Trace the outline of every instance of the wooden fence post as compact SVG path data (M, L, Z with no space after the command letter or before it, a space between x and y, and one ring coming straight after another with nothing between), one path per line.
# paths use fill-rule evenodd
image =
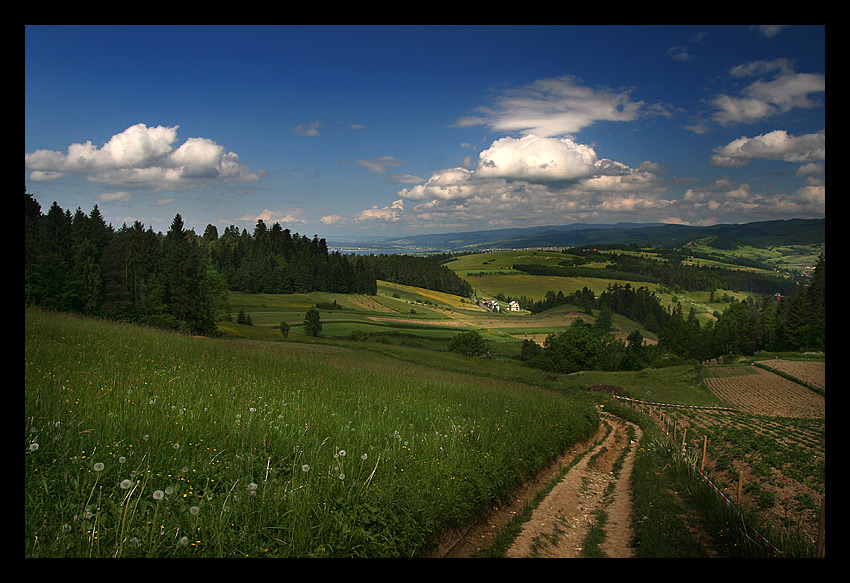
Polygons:
M701 474L704 475L704 468L706 459L707 439L707 434L704 438L703 452L701 466Z
M737 490L737 503L739 507L741 506L742 502L742 485L743 475L741 471L739 471L738 485Z

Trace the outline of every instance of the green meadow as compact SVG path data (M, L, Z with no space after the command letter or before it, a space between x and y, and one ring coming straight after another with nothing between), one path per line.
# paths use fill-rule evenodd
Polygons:
M461 364L432 367L407 357L358 348L357 344L239 341L189 337L147 328L28 310L25 327L25 555L29 557L350 557L414 557L446 529L464 523L501 498L571 444L588 437L599 421L592 402L521 382L463 372Z
M564 305L543 315L489 312L464 298L381 281L375 297L324 293L273 295L231 293L231 311L250 315L250 323L219 322L223 338L192 337L150 328L27 309L25 333L26 557L261 557L412 557L424 552L445 530L464 524L500 500L571 445L588 437L599 424L594 399L585 389L596 382L613 382L605 374L557 375L524 366L516 357L522 340L562 329L575 318L574 307ZM706 399L686 367L668 369L634 386L638 396L661 382L677 403ZM476 329L491 345L492 358L470 358L446 350L458 331ZM318 305L323 329L317 338L304 335L304 312ZM614 324L624 330L636 324L618 316ZM280 332L281 321L291 325L287 337Z
M490 312L467 298L381 281L376 296L319 292L281 295L230 293L231 320L218 322L221 338L193 337L150 328L28 309L25 313L25 557L416 557L426 553L445 531L467 524L576 443L589 438L600 424L596 405L609 401L586 389L595 384L618 384L635 398L677 404L712 406L723 404L704 387L698 364L629 372L586 371L564 376L526 366L517 358L524 339L540 340L581 318L592 323L595 317L567 304L533 316L527 312ZM614 280L533 276L509 270L511 264L563 260L560 252L511 251L461 256L446 264L471 283L479 297L522 296L539 299L549 290L568 294L585 286L599 294ZM707 292L657 293L664 304L678 302L705 318L725 307L718 290L712 303ZM462 356L447 349L458 332L477 330L491 349L487 359ZM319 310L322 329L317 337L305 334L304 316L311 308ZM612 325L622 336L641 326L615 313ZM655 500L656 493L642 488L636 496ZM656 336L641 329L648 342Z
M569 295L586 287L598 296L611 285L628 283L633 287L645 287L654 292L662 305L670 309L677 304L681 304L684 312L688 314L692 308L702 323L715 319L714 313L723 311L729 304L721 299L725 296L740 301L758 294L737 290L716 289L712 300L708 291L687 291L674 293L657 284L648 282L615 280L599 277L563 277L525 274L511 269L511 265L523 263L555 266L572 255L556 250L506 250L462 256L447 263L448 267L469 281L480 297L493 298L499 295L512 298L526 297L532 300L542 300L548 291L561 291L565 295ZM802 247L761 249L753 247L742 247L736 252L724 252L731 258L738 257L768 261L787 268L799 269L803 264L812 265L817 261L818 246L800 246ZM750 269L719 261L700 260L700 264L735 269ZM645 257L655 258L659 255L653 252L617 250L618 253L632 253ZM625 322L620 328L628 333L637 326L633 323ZM606 263L588 263L586 267L600 268L600 276ZM698 250L707 251L709 248L694 246ZM654 338L651 334L644 333L645 337Z

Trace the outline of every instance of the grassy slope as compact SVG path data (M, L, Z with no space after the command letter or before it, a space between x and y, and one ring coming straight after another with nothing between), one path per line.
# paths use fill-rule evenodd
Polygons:
M411 556L444 528L469 519L559 453L561 447L591 434L595 412L588 398L564 399L559 394L507 380L470 374L458 357L434 367L433 351L390 346L387 351L366 349L364 344L323 339L283 342L234 341L191 338L157 330L28 310L25 331L26 556ZM175 495L159 499L151 493L172 487ZM161 519L161 536L152 536Z
M283 320L292 326L289 341L328 347L336 346L370 355L361 360L392 367L399 361L440 371L515 382L569 392L571 388L582 392L592 384L604 383L624 386L635 397L655 401L700 405L717 405L717 401L701 384L698 372L690 366L630 373L585 372L574 375L554 375L526 367L514 358L522 338L540 337L570 324L577 315L574 306L564 306L538 316L511 313L493 314L459 297L382 282L377 296L352 296L324 293L298 294L284 296L231 294L231 305L234 316L241 308L251 315L253 327L224 321L219 326L227 337L278 342L285 341L277 328ZM492 271L518 261L556 262L563 257L557 253L502 252L463 257L449 263L450 267L469 280L480 294L492 296L499 293L537 298L550 289L569 293L586 285L598 293L607 286L607 280L578 281L522 275L468 276L481 268ZM448 341L461 329L479 329L493 348L493 359L471 359L446 352ZM317 304L335 302L342 309L321 311L323 330L319 338L311 339L302 334L304 312ZM707 294L688 294L678 299L686 306L690 303L702 307L698 311L724 308L723 304L707 305ZM618 316L614 321L621 331L629 332L636 324ZM353 341L355 332L366 341ZM578 314L591 322L590 316ZM643 330L644 337L653 337Z

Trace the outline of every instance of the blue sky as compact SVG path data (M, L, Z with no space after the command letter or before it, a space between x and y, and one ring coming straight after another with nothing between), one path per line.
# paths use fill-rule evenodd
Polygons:
M25 28L25 185L46 211L55 200L63 209L90 212L95 204L114 228L137 220L164 233L177 213L200 234L208 224L253 229L258 219L329 240L573 223L660 222L700 225L825 216L825 26L592 26L162 26L29 26Z

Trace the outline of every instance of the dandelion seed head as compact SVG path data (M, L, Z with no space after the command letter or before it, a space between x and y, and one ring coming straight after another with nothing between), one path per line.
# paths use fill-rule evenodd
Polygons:
M198 506L192 506L189 511L193 516L197 516L199 514L199 510L200 510Z
M310 468L311 467L307 464L303 464L301 468L303 472L308 472Z
M103 470L104 468L104 464L100 462L98 462L94 464L93 469L95 472L99 472Z
M154 491L152 497L153 495L154 500L162 500L164 496L164 492L161 490L156 490L157 491Z
M122 490L126 490L130 488L132 484L131 480L127 479L125 479L120 483L120 487Z
M37 443L31 443L28 449L30 451L28 452L33 452L39 449L39 444Z

